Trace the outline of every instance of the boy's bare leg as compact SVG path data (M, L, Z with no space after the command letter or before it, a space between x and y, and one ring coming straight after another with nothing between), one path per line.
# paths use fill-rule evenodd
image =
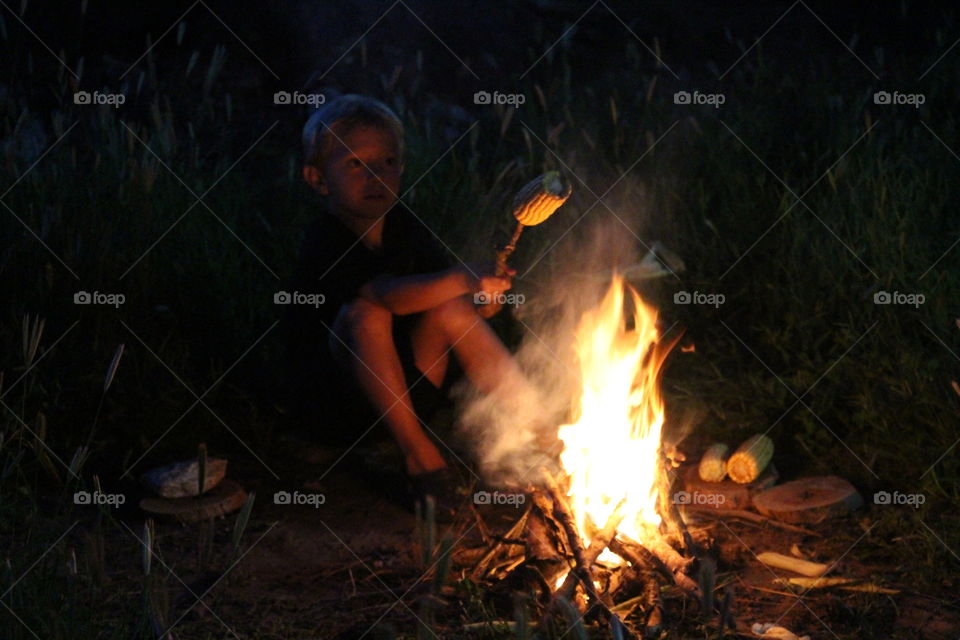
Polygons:
M359 299L342 308L334 324L331 345L335 357L339 358L353 373L366 396L383 418L405 457L407 470L413 476L445 467L446 463L439 450L424 432L413 408L400 360L392 337L392 314L381 306ZM442 369L432 368L431 381L438 375L441 381L446 368Z
M412 339L416 365L435 386L440 386L445 374L451 349L455 353L468 378L478 390L484 393L491 393L502 385L507 388L512 387L518 391L527 384L525 379L509 352L490 327L477 312L474 306L465 298L455 298L424 313L424 317L413 332Z

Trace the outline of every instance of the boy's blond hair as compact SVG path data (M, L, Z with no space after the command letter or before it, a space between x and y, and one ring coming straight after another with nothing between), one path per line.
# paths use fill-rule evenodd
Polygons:
M355 127L370 126L383 128L393 133L398 143L399 155L403 158L404 144L404 128L402 122L392 110L379 100L355 94L348 94L339 97L320 107L308 120L304 127L302 136L305 164L321 168L335 141L334 134L342 136L344 131L348 131ZM339 133L331 131L335 125Z

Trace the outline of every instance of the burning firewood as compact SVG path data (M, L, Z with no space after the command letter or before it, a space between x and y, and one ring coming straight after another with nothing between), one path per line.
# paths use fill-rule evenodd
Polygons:
M578 581L582 584L585 590L596 603L602 601L593 584L592 568L598 557L610 543L616 534L616 530L623 518L623 514L618 506L602 530L594 536L589 547L581 550L577 559L577 566L571 570L558 590L557 595L568 599L572 597ZM568 535L577 536L576 530L569 530Z
M496 537L471 570L475 580L491 577L513 591L539 592L541 629L551 629L559 618L604 622L613 630L628 629L619 616L630 615L633 634L638 624L649 632L660 627L665 613L660 599L661 584L674 584L682 595L701 599L697 582L688 574L710 538L697 531L697 540L687 527L671 493L673 469L684 459L682 452L663 440L664 408L659 388L662 365L681 333L665 340L659 333L656 313L618 276L596 309L583 315L577 329L577 352L582 378L582 391L572 423L561 425L550 435L558 444L556 468L540 470L539 486L528 489L530 507L504 537ZM507 576L498 577L504 566ZM703 605L711 614L713 606Z
M481 557L471 570L471 575L476 578L481 576L494 558L498 555L507 541L517 538L524 528L530 513L529 507L506 534Z
M697 584L684 572L693 560L681 556L666 543L659 543L641 544L634 541L625 541L616 539L611 542L610 547L613 552L636 566L647 566L662 567L680 589L690 596L699 598L699 589Z

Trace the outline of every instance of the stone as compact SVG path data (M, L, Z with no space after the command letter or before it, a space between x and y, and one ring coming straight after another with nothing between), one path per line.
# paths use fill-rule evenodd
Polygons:
M141 483L149 490L159 496L166 498L173 498L194 497L199 495L198 487L199 479L199 463L197 459L174 463L148 471L141 476ZM219 484L225 475L227 464L227 459L208 457L206 463L204 483L204 494Z
M225 516L241 508L247 498L247 493L238 483L227 478L210 492L198 497L168 498L145 497L140 502L140 507L145 511L153 514L171 517L183 523L197 522Z

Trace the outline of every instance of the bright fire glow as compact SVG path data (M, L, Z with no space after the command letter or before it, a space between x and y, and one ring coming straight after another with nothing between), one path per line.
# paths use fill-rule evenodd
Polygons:
M657 310L645 304L634 289L616 275L601 303L583 315L576 332L576 348L582 384L578 419L572 424L560 426L559 435L564 444L561 462L570 479L569 498L585 547L594 532L603 527L620 501L625 500L623 508L624 518L617 532L642 542L654 535L661 521L657 506L661 435L664 419L663 403L659 388L659 372L669 347L658 346ZM627 294L632 305L633 327L628 330L624 304ZM606 550L600 559L619 564L619 558Z

